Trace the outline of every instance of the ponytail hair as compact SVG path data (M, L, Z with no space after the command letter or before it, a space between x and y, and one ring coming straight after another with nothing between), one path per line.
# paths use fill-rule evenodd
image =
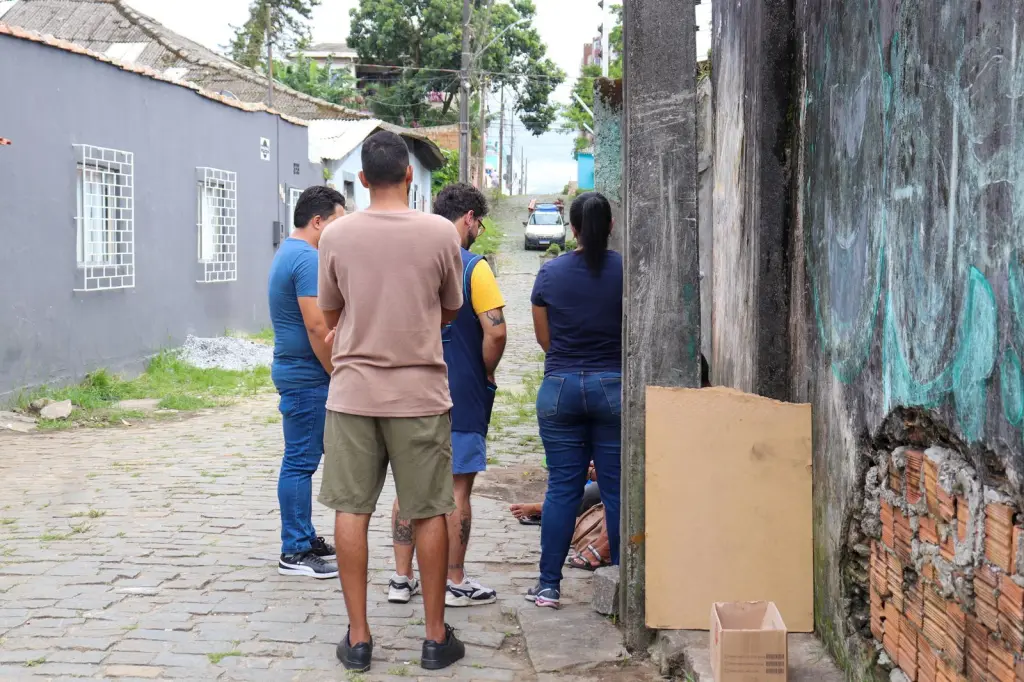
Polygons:
M599 275L603 267L605 261L612 224L612 214L609 202L602 194L595 192L587 192L576 198L570 208L570 223L577 231L578 239L587 267L594 276Z

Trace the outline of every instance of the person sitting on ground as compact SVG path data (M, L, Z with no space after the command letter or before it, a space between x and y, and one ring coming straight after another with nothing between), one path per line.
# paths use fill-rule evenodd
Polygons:
M523 525L541 525L543 503L518 503L510 505L510 510L515 518ZM595 470L592 462L581 504L577 512L577 520L588 510L600 503L600 492ZM593 570L606 563L603 557L585 556L571 552L567 563L570 567ZM711 387L709 364L702 353L700 357L701 367L701 388Z
M595 466L606 517L611 564L619 563L619 501L621 442L621 377L623 270L621 255L607 248L613 224L610 203L601 193L587 192L576 199L570 209L570 225L580 247L562 257L548 261L538 273L531 298L536 339L546 354L544 379L539 389L536 406L540 433L548 465L548 484L541 517L541 551L539 583L528 591L525 598L540 607L559 607L562 569L574 534L576 513L580 505L591 459Z

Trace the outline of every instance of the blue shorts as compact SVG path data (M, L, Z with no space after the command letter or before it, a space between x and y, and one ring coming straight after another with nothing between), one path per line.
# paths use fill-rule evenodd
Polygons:
M464 474L477 473L485 471L487 462L486 445L486 437L482 434L471 432L452 431L452 449L453 455L452 464L453 474Z

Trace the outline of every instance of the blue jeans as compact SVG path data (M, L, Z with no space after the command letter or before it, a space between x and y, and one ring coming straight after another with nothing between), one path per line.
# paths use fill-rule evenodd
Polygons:
M541 517L540 584L542 588L559 588L562 572L574 531L577 512L583 498L589 463L593 461L596 468L601 499L604 503L612 564L619 562L620 463L621 453L621 373L576 373L553 373L545 377L537 396L537 415L548 466L548 485Z
M278 494L282 523L282 554L294 554L308 551L317 535L312 522L312 477L319 466L323 453L324 434L328 388L326 384L321 386L280 390L280 409L282 416L285 450L278 483Z

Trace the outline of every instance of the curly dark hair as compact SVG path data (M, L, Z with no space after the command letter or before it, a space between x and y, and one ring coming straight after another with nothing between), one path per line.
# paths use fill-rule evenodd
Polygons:
M433 213L442 216L453 222L458 220L472 210L477 218L487 217L488 209L486 198L477 188L465 183L457 183L446 186L433 201Z

